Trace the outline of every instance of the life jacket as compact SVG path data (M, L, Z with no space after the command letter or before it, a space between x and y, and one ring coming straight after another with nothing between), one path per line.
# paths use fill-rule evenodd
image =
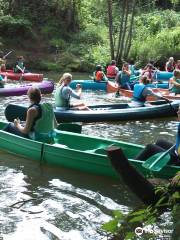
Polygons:
M172 92L176 94L180 94L180 88L174 85L173 86L171 89L171 93ZM174 76L174 80L179 84L180 84L180 79L176 79Z
M4 64L2 64L0 68L1 73L2 72L5 72L6 70L6 65Z
M179 122L178 129L176 139L176 144L175 148L176 152L178 155L179 157L180 155L180 124Z
M118 83L123 87L125 84L130 82L130 75L129 77L126 73L122 72L121 72L118 77Z
M175 63L167 62L167 71L169 72L173 72L174 71Z
M95 74L95 80L98 81L102 81L104 77L104 75L102 71L97 71Z
M110 78L115 78L117 74L117 72L116 65L109 65L107 68L107 77Z
M24 67L24 63L20 61L18 61L15 63L14 70L15 73L19 71L19 70L16 66L18 65L22 70Z
M131 75L135 75L135 69L134 65L129 65L129 68L131 72Z
M60 107L67 108L67 110L70 106L70 96L69 94L68 99L65 99L62 95L62 91L64 87L67 87L63 85L59 87L58 87L55 92L55 105L56 107Z
M3 81L3 78L0 74L0 81Z
M40 106L41 116L36 119L33 125L33 130L29 133L29 137L34 140L39 140L47 142L51 141L52 139L53 134L52 134L55 127L54 124L54 113L53 109L52 104L48 103L43 103L38 106ZM33 106L34 105L30 106L33 107Z
M180 65L177 65L176 68L178 70L180 70Z
M146 97L144 97L142 93L143 93L144 90L147 86L143 84L135 84L134 86L133 99L137 101L144 102L146 101Z

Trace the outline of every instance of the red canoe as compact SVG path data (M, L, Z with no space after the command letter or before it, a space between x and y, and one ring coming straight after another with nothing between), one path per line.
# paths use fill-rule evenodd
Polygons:
M31 73L23 73L25 74L19 73L14 73L13 70L7 70L4 72L0 72L0 75L4 76L3 77L7 76L7 78L13 80L17 80L32 81L39 82L43 80L43 74Z
M162 96L170 100L180 100L180 94L175 95L171 95L171 94L168 89L163 89L157 88L159 89L153 89L154 92L159 92L163 95ZM130 90L120 89L120 94L123 96L127 97L132 98L133 94L133 91ZM147 101L152 101L156 100L155 97L151 96L148 96L147 99Z

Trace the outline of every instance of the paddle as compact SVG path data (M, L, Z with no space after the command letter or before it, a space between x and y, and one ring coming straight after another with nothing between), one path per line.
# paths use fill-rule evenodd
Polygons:
M20 84L23 80L24 74L24 70L23 70L21 75L19 79Z
M8 52L7 54L3 56L3 59L5 59L8 55L12 53L12 51Z
M167 164L170 160L170 155L166 155L176 146L174 144L171 148L166 151L162 153L157 153L152 156L145 161L142 165L143 167L148 169L152 171L160 171L163 167L167 165Z

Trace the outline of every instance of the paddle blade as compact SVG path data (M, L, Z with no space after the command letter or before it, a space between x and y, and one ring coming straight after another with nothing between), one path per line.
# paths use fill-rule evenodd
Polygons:
M82 129L82 125L73 123L62 123L58 125L57 128L59 130L71 132L77 133L81 133Z
M163 156L162 152L158 153L157 153L152 156L145 161L142 165L144 167L152 171L160 171L163 167L167 165L167 164L170 160L170 156L171 155L167 154Z

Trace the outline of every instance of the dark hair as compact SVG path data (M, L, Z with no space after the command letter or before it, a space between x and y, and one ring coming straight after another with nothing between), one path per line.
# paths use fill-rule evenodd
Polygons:
M96 65L96 71L102 71L102 66L100 65Z
M111 65L116 65L116 61L114 60L112 60L111 63Z
M24 57L22 56L17 56L17 60L24 60Z
M134 59L130 59L129 62L130 65L133 65L134 63Z
M29 99L35 103L39 104L41 100L41 93L39 88L34 87L30 87L27 93L29 97Z
M146 67L153 68L153 65L150 63L148 63Z
M174 76L175 77L176 77L180 74L180 70L174 70L174 74L173 72Z
M150 82L147 77L148 76L142 76L140 80L141 80L142 83L146 85L150 83Z

